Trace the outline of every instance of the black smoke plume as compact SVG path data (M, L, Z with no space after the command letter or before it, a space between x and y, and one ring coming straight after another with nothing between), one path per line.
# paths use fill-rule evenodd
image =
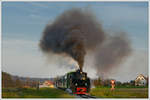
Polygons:
M63 13L63 14L56 18L56 20L51 24L47 25L43 33L43 36L40 42L40 46L43 52L53 52L59 54L65 53L72 57L73 59L77 61L81 70L83 70L82 69L84 62L84 57L86 53L87 50L91 50L95 48L96 46L97 45L102 43L104 39L104 32L101 27L100 22L99 24L95 17L95 16L91 15L93 14L87 11L85 12L80 9L73 9Z
M62 14L56 18L56 20L52 23L47 25L45 29L44 30L43 35L40 42L40 48L41 48L43 52L47 53L52 52L60 55L65 53L66 54L71 57L76 61L78 62L81 71L84 64L84 58L87 52L88 51L93 52L93 56L96 52L95 59L95 66L90 66L95 68L97 68L96 69L98 73L102 71L108 70L110 68L118 65L125 58L129 55L130 51L130 47L129 43L128 38L123 36L124 35L112 36L113 37L107 36L110 34L106 34L98 20L96 20L96 18L92 13L88 11L84 11L81 9L73 9L66 11ZM107 40L106 37L110 37Z
M112 36L106 39L104 43L98 48L97 49L95 57L95 65L97 72L98 76L100 76L104 78L107 77L108 73L110 74L110 70L114 69L113 68L117 69L117 65L118 67L122 62L126 60L126 59L129 55L131 51L130 45L130 41L127 37L125 33L122 33L118 34L114 36Z

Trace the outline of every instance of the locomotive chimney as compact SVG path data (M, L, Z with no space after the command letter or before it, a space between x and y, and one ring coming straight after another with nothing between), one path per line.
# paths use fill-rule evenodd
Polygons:
M82 69L77 69L76 72L81 73L82 73Z
M82 72L82 68L78 69L81 71L79 72Z

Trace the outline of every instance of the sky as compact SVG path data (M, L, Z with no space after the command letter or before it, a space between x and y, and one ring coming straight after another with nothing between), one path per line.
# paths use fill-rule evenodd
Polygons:
M55 77L59 75L63 75L67 72L73 70L68 67L63 66L64 63L68 63L69 58L65 58L60 56L56 56L50 53L51 57L48 59L44 56L39 47L39 40L41 39L42 33L45 27L48 23L52 23L56 18L58 16L66 10L74 8L88 9L93 12L100 23L102 23L103 28L108 32L111 31L122 31L127 33L131 41L131 45L133 50L131 55L129 56L127 60L122 63L119 68L113 70L116 70L109 77L121 81L128 81L132 79L135 79L138 74L142 74L146 76L148 75L148 2L2 2L2 70L11 74L20 76L29 77L40 77L42 78ZM84 66L84 71L88 72L88 75L92 78L97 77L94 69L90 69ZM92 66L89 61L90 54L85 57L85 66ZM68 66L72 64L70 60Z

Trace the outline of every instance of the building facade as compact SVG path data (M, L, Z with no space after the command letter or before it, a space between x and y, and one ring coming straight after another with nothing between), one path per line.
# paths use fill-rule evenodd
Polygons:
M139 74L135 80L135 86L146 86L147 82L147 79L144 75L140 74L140 76Z

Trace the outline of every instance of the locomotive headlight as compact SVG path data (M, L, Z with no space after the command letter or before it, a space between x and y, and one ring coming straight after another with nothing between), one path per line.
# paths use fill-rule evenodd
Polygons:
M75 87L76 86L79 84L75 83Z
M87 83L85 83L85 86L87 86Z

